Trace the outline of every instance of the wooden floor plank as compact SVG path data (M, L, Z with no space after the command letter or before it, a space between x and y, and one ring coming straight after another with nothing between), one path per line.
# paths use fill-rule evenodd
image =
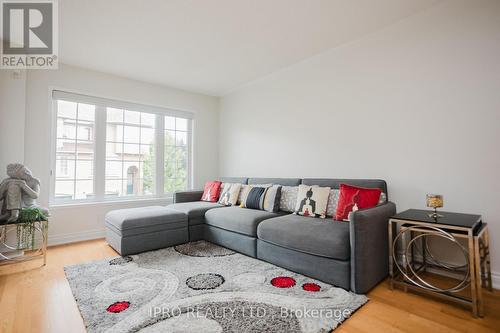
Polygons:
M46 267L40 267L40 261L35 261L12 266L0 266L0 333L34 332L39 333L63 333L70 332L85 333L84 325L64 273L63 266L116 256L116 252L102 239L51 247L49 249ZM381 332L385 333L440 332L483 332L487 333L500 332L500 291L490 292L483 290L486 318L473 318L469 310L461 307L414 293L405 293L400 290L390 290L385 280L368 294L370 301L355 313L334 332L339 333L365 333Z

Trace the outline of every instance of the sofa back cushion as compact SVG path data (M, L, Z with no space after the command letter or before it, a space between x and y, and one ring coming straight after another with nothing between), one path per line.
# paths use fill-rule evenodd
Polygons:
M321 178L302 178L302 184L309 185L316 185L325 187L329 187L332 189L339 189L341 184L346 184L359 187L370 188L378 188L387 195L385 197L388 201L387 183L383 180L375 179L343 179Z
M249 178L248 180L248 184L271 184L287 186L297 186L301 183L301 179L299 178Z
M248 182L248 178L246 177L221 177L220 180L223 183L234 183L247 184Z

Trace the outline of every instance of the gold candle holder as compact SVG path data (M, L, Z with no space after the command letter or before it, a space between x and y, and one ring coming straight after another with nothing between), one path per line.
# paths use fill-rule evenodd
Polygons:
M444 204L443 197L442 195L434 194L428 194L427 193L426 198L427 207L433 208L435 211L428 216L435 219L444 217L444 216L437 213L437 208L441 208Z

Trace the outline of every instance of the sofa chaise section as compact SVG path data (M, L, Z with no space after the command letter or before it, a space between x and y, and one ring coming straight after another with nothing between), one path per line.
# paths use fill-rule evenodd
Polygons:
M188 241L188 219L185 214L172 210L162 206L151 206L149 207L144 207L115 210L107 213L105 217L106 237L107 241L119 254L123 256L151 250L159 249L184 243Z

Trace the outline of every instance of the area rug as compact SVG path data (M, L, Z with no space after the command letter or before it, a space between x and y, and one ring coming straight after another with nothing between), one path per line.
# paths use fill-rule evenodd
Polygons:
M328 332L334 329L367 301L367 298L253 258L243 255L205 241L200 241L160 250L65 267L65 272L88 332L173 332L295 332L310 333Z

